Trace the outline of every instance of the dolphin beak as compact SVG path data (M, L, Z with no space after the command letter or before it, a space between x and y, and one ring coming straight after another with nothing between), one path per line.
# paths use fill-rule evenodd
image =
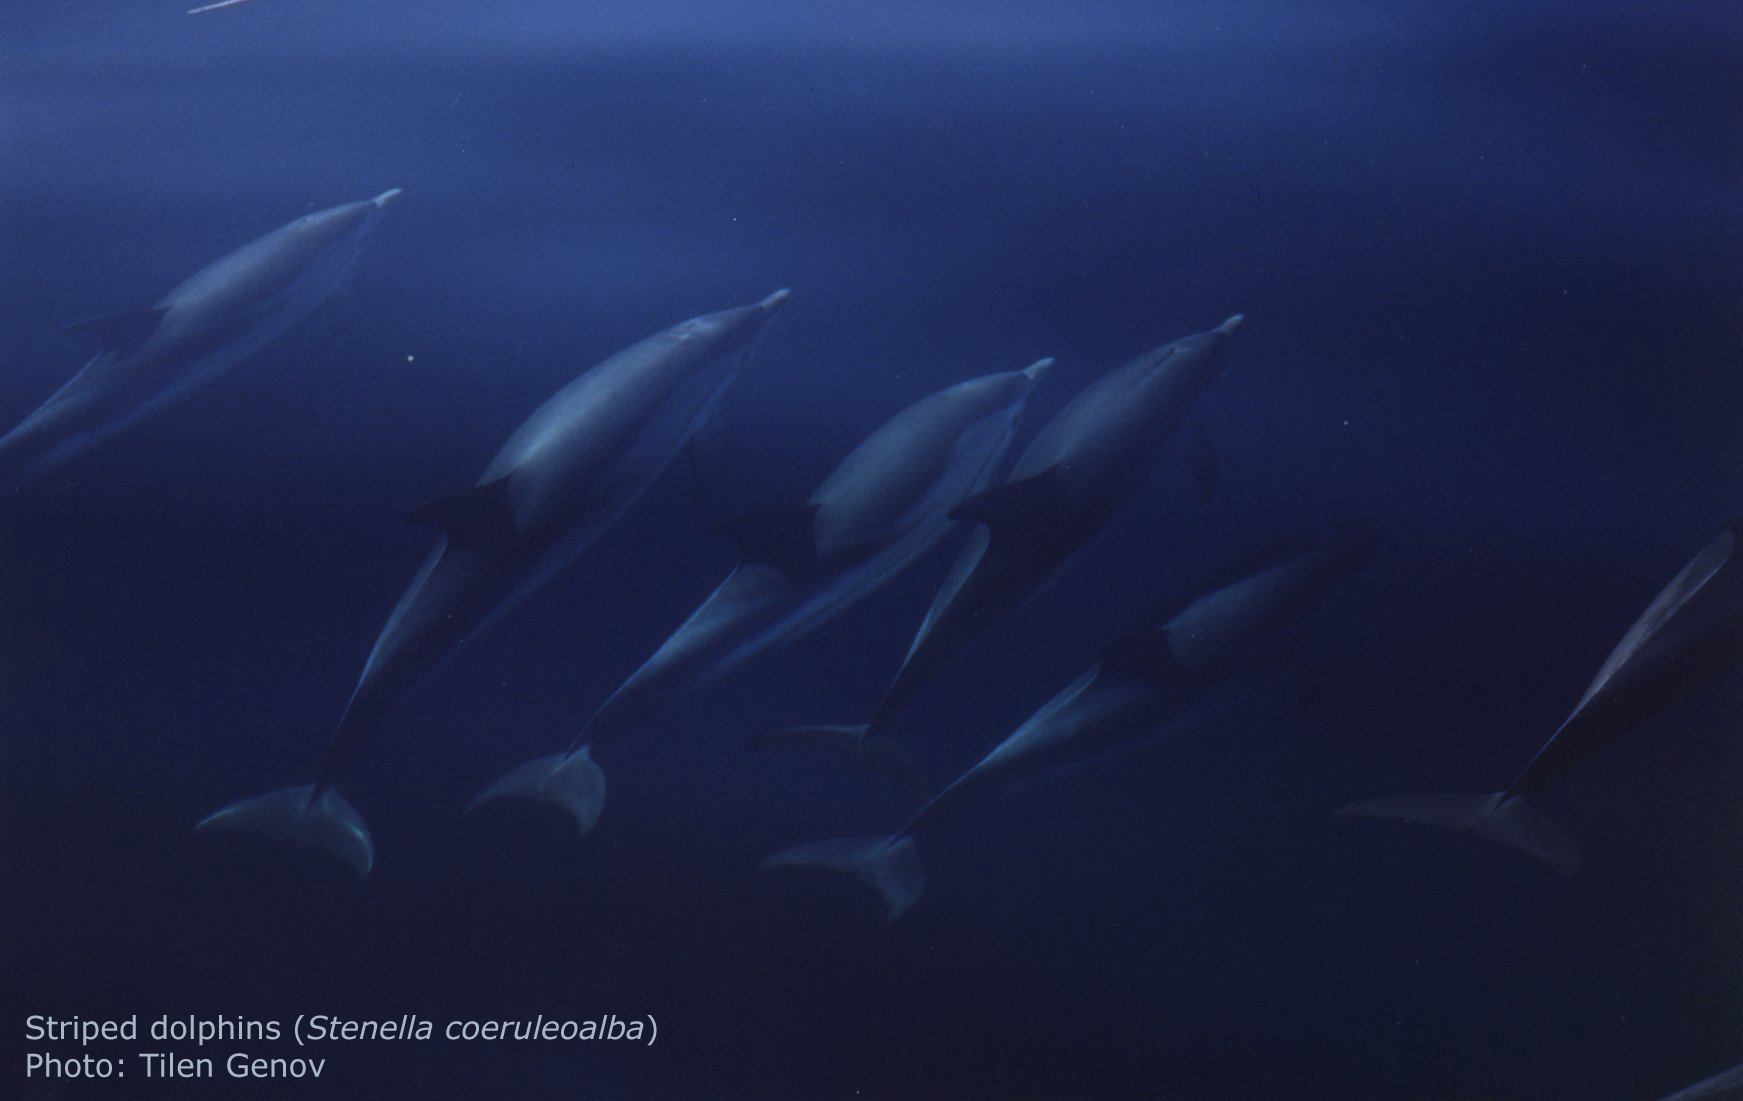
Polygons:
M386 191L375 197L372 201L373 205L379 209L384 209L396 200L403 194L403 189L394 188Z
M1234 314L1217 327L1214 331L1227 335L1231 334L1244 324L1245 319L1243 314Z
M765 313L771 314L783 304L790 296L790 289L783 288L774 292L757 304Z
M1055 361L1051 356L1038 360L1021 371L1032 384L1037 381L1054 365Z

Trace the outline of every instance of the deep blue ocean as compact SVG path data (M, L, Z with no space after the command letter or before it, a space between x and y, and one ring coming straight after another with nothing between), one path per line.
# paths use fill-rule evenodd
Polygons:
M191 17L186 0L8 0L0 9L0 431L24 419L95 351L64 325L149 304L201 266L305 213L403 188L334 297L247 362L0 504L0 1097L481 1099L1150 1098L1168 1101L1652 1101L1743 1059L1743 677L1728 669L1652 715L1534 801L1580 843L1586 866L1571 879L1486 841L1399 823L1333 820L1339 805L1388 793L1499 790L1527 763L1652 596L1743 506L1743 16L1734 4L1114 1L255 0ZM1225 714L1115 759L977 806L925 843L925 897L895 922L852 880L757 871L764 856L821 837L888 833L915 807L914 793L815 756L746 753L759 731L864 713L894 672L963 534L825 627L601 749L612 794L591 835L547 807L466 803L511 766L557 749L735 564L711 523L803 500L852 446L907 404L962 379L1057 357L1029 404L1016 448L1102 372L1240 312L1225 371L1197 405L1221 469L1204 504L1176 455L1162 464L1068 574L951 663L891 731L938 785L975 762L1121 634L1183 603L1291 533L1356 522L1379 535L1374 554ZM674 463L603 539L411 693L344 783L378 850L366 879L321 853L193 824L235 798L311 779L372 642L437 535L401 517L473 482L516 424L581 371L659 328L792 288L709 427L705 460ZM430 1041L53 1042L29 1038L31 1016L88 1020L429 1020ZM657 1043L444 1040L448 1021L599 1019L656 1019ZM320 1079L240 1081L225 1072L229 1055L325 1058ZM122 1059L124 1079L26 1076L30 1053ZM212 1079L146 1079L144 1051L216 1058Z

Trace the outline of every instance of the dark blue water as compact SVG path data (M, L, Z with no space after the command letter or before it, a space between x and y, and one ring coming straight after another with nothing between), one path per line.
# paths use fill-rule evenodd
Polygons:
M90 354L62 324L147 303L206 262L304 212L404 187L346 289L251 363L0 506L0 865L5 1096L62 1097L1527 1099L1654 1098L1743 1059L1742 685L1719 677L1568 777L1541 804L1582 843L1587 867L1568 881L1502 848L1421 828L1331 819L1339 804L1388 792L1496 790L1529 759L1651 596L1743 502L1743 205L1743 19L1725 5L1134 3L437 3L261 0L190 18L180 4L8 2L0 16L1 421L20 421ZM1109 366L1240 311L1249 319L1201 410L1223 468L1209 505L1166 465L1071 574L964 656L913 705L896 734L939 779L967 767L1142 616L1177 604L1279 535L1334 519L1372 524L1381 548L1247 705L1213 725L966 815L928 848L925 898L893 925L854 883L756 874L764 855L818 837L888 831L912 806L900 791L818 761L745 755L742 739L772 726L861 714L893 671L949 559L941 551L799 647L764 661L610 750L611 801L592 836L535 807L461 808L507 767L558 747L733 565L708 521L802 499L851 445L909 402L960 379L1056 355L1023 437ZM793 287L722 414L715 474L701 505L680 463L587 556L426 683L344 788L374 830L378 865L363 882L326 856L191 825L232 798L309 778L379 627L433 540L401 515L470 483L519 420L577 372L660 326ZM236 1083L221 1057L310 1055L292 1043L92 1045L129 1063L124 1081L26 1080L28 1042L27 1016L429 1019L599 1018L655 1016L656 1045L444 1042L332 1044L320 1081ZM135 1051L220 1056L216 1080L147 1084Z

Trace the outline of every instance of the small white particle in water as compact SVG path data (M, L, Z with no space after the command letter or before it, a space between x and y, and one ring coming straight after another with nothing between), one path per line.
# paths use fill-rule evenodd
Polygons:
M411 354L407 354L405 358L408 363L415 361L415 356Z

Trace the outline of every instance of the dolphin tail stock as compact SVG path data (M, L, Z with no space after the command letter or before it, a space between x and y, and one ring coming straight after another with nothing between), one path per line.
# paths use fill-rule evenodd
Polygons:
M606 793L606 780L603 772L591 758L589 746L584 745L572 753L545 756L533 759L512 770L494 783L469 804L468 811L497 798L512 797L551 804L568 813L575 821L582 836L588 834L603 811Z
M850 875L876 892L885 906L887 921L893 921L914 905L925 887L925 870L911 837L904 835L878 837L836 838L802 845L770 856L760 864L761 869L798 868L816 868Z
M1337 818L1376 818L1434 825L1460 833L1467 833L1508 846L1549 865L1566 877L1575 874L1582 863L1578 846L1556 823L1527 805L1523 797L1502 792L1487 794L1443 794L1385 797L1351 803L1334 812Z
M754 735L747 740L746 748L754 752L770 748L795 748L828 754L871 774L917 789L925 787L924 770L902 746L886 736L872 734L872 724L798 726Z
M373 864L373 841L359 812L331 786L318 790L312 784L278 790L229 804L196 823L195 830L215 829L253 832L332 855L353 869L360 878L368 876Z

